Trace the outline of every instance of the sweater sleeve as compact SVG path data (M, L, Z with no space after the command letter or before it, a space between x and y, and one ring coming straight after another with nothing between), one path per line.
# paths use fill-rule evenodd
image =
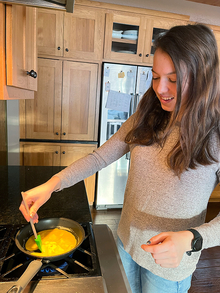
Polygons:
M127 134L131 129L133 125L135 114L134 114L125 122L124 122L120 128L109 140L96 150L84 157L74 162L63 170L55 175L59 177L61 181L61 186L59 190L69 187L101 170L103 168L107 166L113 162L117 160L129 151L129 145L124 142L125 138Z
M219 235L220 231L220 211L217 216L209 222L204 224L200 226L195 228L202 236L203 238L203 249L218 246L220 245L220 239ZM220 182L220 170L219 168L216 174L217 174L217 181Z

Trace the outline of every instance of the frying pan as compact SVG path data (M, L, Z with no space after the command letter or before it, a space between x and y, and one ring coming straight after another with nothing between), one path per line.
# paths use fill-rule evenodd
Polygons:
M40 269L44 262L48 263L51 261L57 261L62 259L68 256L76 250L81 244L85 238L85 234L84 230L80 224L72 220L64 218L51 218L47 219L42 219L35 225L38 232L49 229L59 228L65 230L72 233L75 237L77 241L77 245L73 249L66 252L62 254L54 256L43 257L41 258L32 254L24 248L27 241L33 234L33 232L30 225L28 224L20 230L18 232L15 237L15 242L20 251L24 253L30 258L35 259L30 263L25 271L18 281L17 281L15 285L10 288L6 293L18 293L22 292L27 285Z

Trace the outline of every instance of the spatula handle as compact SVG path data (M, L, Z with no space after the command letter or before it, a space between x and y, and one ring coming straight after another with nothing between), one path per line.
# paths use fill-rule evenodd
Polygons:
M30 223L36 240L37 237L37 233L34 225L33 220L34 219L30 218ZM23 192L21 192L24 203L26 209L28 214L30 214L30 211L26 201L24 197Z

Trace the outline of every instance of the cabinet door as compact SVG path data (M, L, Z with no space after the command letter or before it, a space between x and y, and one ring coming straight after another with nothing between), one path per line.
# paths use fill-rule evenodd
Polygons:
M50 9L38 9L37 30L37 42L38 54L44 54L54 56L63 56L63 24L64 12Z
M63 86L62 109L62 132L61 139L66 140L94 140L95 124L95 112L97 93L97 77L98 65L94 64L74 62L64 61L63 68Z
M62 80L62 61L58 60L54 60L44 59L39 58L38 61L39 65L38 86L38 90L35 94L34 100L25 100L25 128L26 138L31 139L60 139L61 117L61 102Z
M6 5L6 43L7 85L25 89L37 91L37 79L35 74L34 77L27 74L27 73L32 71L37 72L37 61L36 28L36 8L28 7L20 5Z
M92 152L98 147L94 144L73 144L69 145L65 144L65 146L61 146L61 166L67 166L71 164L73 162L83 157ZM93 204L94 200L95 188L95 174L84 180L86 188L89 204Z
M106 16L105 46L104 49L104 58L119 61L142 62L144 45L145 31L145 17L143 16L133 14L123 13L113 12L115 13L107 13Z
M60 164L60 146L58 145L53 145L43 144L37 143L39 144L24 144L21 149L21 164L25 166L59 166Z
M104 31L104 13L101 9L97 9L89 7L82 7L75 5L73 13L65 13L64 22L64 57L74 58L78 58L82 60L101 60L102 58L103 47Z
M172 27L178 25L185 25L187 22L183 20L175 19L160 18L152 17L148 17L146 21L146 29L145 44L143 56L143 61L144 63L153 64L153 60L154 52L153 43L155 39L158 35L162 34L168 30Z

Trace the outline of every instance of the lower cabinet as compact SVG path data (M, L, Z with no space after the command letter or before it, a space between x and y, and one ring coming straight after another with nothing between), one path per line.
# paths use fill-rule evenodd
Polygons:
M21 165L28 166L66 166L92 152L97 148L97 144L89 144L57 143L47 143L25 142L20 142L20 161ZM84 180L86 188L89 204L92 205L94 201L95 187L95 174Z

